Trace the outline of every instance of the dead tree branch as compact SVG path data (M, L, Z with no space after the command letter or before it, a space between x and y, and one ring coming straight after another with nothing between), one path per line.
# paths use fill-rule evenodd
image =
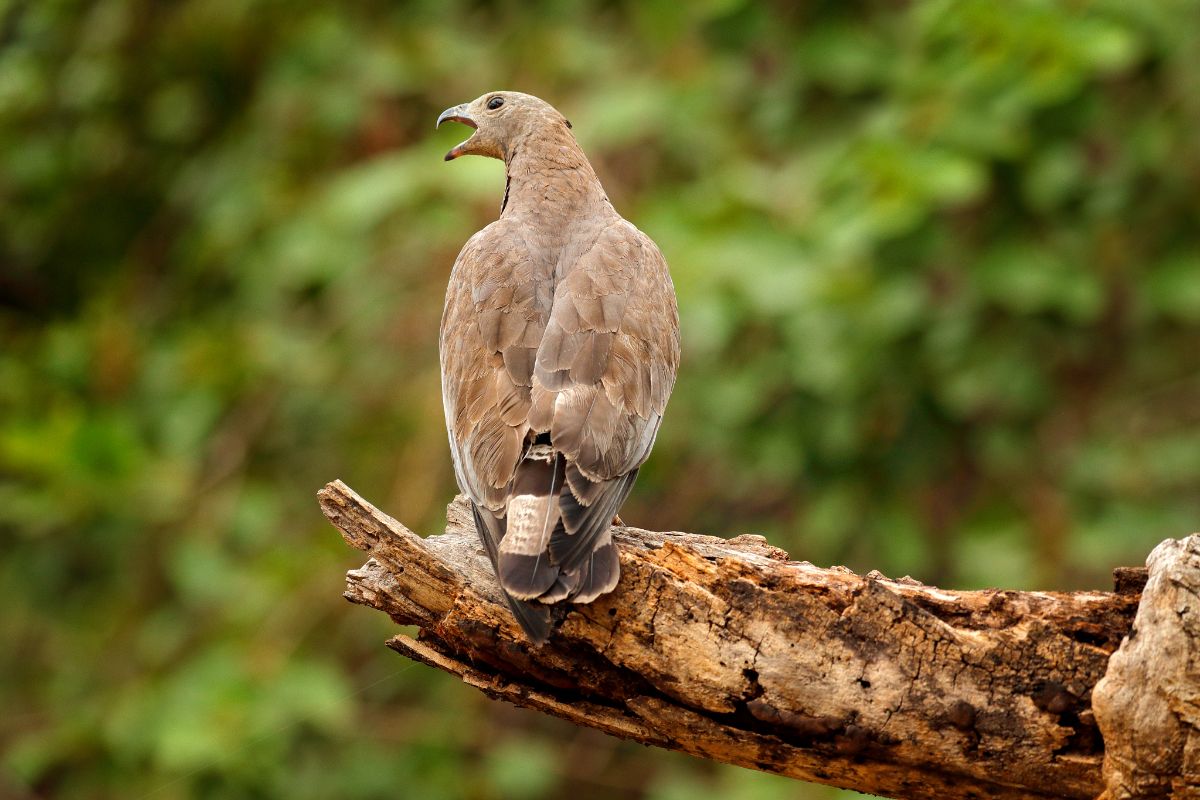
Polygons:
M795 778L899 798L1093 798L1102 791L1103 741L1132 717L1111 701L1098 729L1091 694L1134 621L1146 571L1119 570L1117 592L948 591L901 579L789 561L787 554L753 535L733 539L617 528L623 577L615 592L589 605L557 608L552 639L540 648L529 646L507 610L462 498L449 505L447 533L422 539L336 481L319 492L322 509L348 542L372 556L362 568L348 572L346 598L388 613L396 623L421 627L418 640L399 634L387 644L407 656L458 676L487 694L628 739ZM1184 636L1191 648L1174 660L1173 692L1156 718L1196 721L1196 589L1200 584L1200 545L1189 539L1190 614ZM1194 729L1173 727L1176 758L1155 765L1156 786L1167 785L1196 761ZM1131 750L1103 771L1132 786L1148 743L1131 740ZM1107 685L1117 701L1144 689L1145 655L1130 653L1126 662L1142 667Z

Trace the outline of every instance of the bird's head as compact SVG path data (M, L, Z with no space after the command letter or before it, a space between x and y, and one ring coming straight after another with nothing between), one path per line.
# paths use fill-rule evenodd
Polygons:
M570 128L570 122L548 103L532 95L509 91L494 91L483 95L473 101L449 108L440 114L437 120L437 128L445 121L457 121L475 129L474 134L448 152L445 157L447 161L466 155L480 155L506 160L521 141L532 134Z

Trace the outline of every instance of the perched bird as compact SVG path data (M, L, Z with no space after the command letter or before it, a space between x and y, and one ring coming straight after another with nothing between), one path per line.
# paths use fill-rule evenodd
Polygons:
M615 211L562 113L533 95L500 90L442 112L436 125L452 120L476 129L470 137L447 153L446 160L476 154L505 161L506 185L499 218L469 238L453 266L441 325L440 350L444 408L457 483L472 503L475 522L512 612L530 639L541 644L550 632L549 604L567 601L585 604L615 588L621 569L609 528L651 450L675 379L680 353L677 304L667 264L654 242Z

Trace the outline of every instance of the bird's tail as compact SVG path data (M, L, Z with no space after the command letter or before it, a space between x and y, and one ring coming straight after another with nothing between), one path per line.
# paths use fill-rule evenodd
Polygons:
M637 469L614 479L597 482L587 478L548 442L540 441L530 446L516 470L507 506L503 515L475 507L477 527L485 542L504 595L514 615L532 641L540 643L547 638L551 623L547 606L565 600L585 604L614 589L620 575L619 556L610 531L612 520L630 491L637 474Z
M530 640L536 644L541 644L548 639L550 628L550 610L543 604L526 602L513 597L501 587L501 592L514 616ZM504 520L479 507L472 502L472 509L477 530L484 544L494 568L498 571L498 546L504 535Z
M518 599L531 600L542 596L554 585L560 574L559 568L551 562L548 546L553 533L562 526L559 498L565 485L565 465L563 457L547 444L533 444L517 467L507 508L505 534L500 542L496 567L500 583L507 593Z

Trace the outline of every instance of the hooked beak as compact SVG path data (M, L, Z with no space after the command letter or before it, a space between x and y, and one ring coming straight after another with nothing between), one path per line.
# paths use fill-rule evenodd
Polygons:
M450 121L456 121L477 130L477 123L468 115L468 104L462 104L446 109L437 118L435 129L440 127L443 122ZM469 139L451 149L446 155L444 160L449 161L465 154L465 148Z

